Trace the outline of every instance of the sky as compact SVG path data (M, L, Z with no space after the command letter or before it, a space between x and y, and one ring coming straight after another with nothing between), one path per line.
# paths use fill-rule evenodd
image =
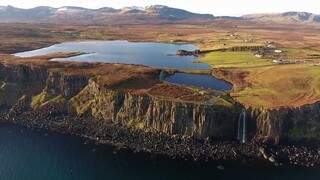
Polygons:
M244 14L257 13L270 13L275 12L298 11L302 11L320 14L320 0L0 0L0 6L5 6L10 5L21 8L30 8L38 6L49 6L53 7L72 6L76 6L90 8L111 7L116 8L120 8L130 6L138 6L143 7L151 5L164 5L168 6L187 10L192 12L201 13L206 13L213 14L217 16L226 15L239 16Z

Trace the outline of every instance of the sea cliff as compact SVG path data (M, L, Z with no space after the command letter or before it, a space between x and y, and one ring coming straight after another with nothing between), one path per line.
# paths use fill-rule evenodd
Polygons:
M0 94L1 120L22 124L30 127L43 128L66 133L75 134L97 140L101 143L106 143L121 147L128 147L136 150L182 157L225 159L240 159L245 157L260 158L267 154L275 163L277 158L288 159L292 153L275 153L273 152L293 148L279 146L270 151L268 144L263 143L278 144L283 140L298 141L302 139L313 140L319 138L319 104L308 105L298 108L285 108L269 110L259 109L246 109L247 119L247 134L250 143L240 144L236 141L239 117L243 107L235 102L231 103L209 103L211 94L199 97L201 93L190 93L190 89L158 81L160 70L134 65L76 63L76 65L68 63L54 62L49 65L10 63L2 62L0 66ZM101 71L107 73L103 74L91 70L102 70L102 68L124 71L120 80L112 76L113 72ZM314 160L302 163L302 165L318 163L319 157L316 149L310 149L309 154L314 155ZM177 96L173 93L166 94L170 89L177 93L184 93L183 97L188 96L187 100ZM189 99L197 96L197 101ZM74 71L64 70L72 67ZM168 88L163 91L157 92L162 88Z
M236 135L237 121L239 114L239 109L222 106L218 106L214 104L204 104L200 102L169 100L169 99L156 97L149 93L136 93L126 92L106 87L106 85L100 83L96 76L92 75L66 75L44 68L34 68L22 65L12 66L8 66L1 64L0 69L2 86L0 91L1 95L1 107L9 109L16 107L22 100L28 100L23 108L27 111L35 111L41 109L46 112L45 107L57 102L61 105L74 110L78 116L89 115L93 118L102 121L136 127L142 129L146 129L169 134L178 134L191 136L199 138L209 137L214 138L233 139Z

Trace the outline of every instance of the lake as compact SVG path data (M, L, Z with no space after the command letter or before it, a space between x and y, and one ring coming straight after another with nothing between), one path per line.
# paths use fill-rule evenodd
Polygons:
M190 44L177 45L179 44L170 44L146 42L111 41L88 41L84 42L67 42L36 50L14 54L17 56L27 57L47 54L57 52L85 52L89 54L67 58L53 59L56 61L65 61L88 62L103 62L114 63L135 64L139 64L153 67L183 69L197 69L195 70L210 69L209 65L201 63L192 63L193 60L197 59L197 57L191 56L179 56L175 55L176 51L181 49L191 51L199 49L195 46ZM173 83L207 88L211 88L217 90L232 90L232 85L222 80L220 80L210 75L197 75L178 73L163 80Z
M134 64L139 64L153 67L185 69L210 69L209 65L201 63L192 63L192 60L197 59L197 57L191 56L177 56L175 51L182 49L190 51L196 50L199 48L190 44L179 45L175 44L170 44L146 42L111 41L87 41L83 42L67 42L36 50L14 54L17 56L26 57L41 55L56 52L84 52L89 54L73 57L61 59L54 59L62 61L99 62L117 63Z
M319 179L320 173L320 168L282 167L277 168L269 164L259 163L223 162L212 161L210 162L197 162L171 159L164 156L153 156L149 154L139 153L135 153L129 150L117 150L112 147L104 145L96 145L85 140L79 137L34 130L16 125L8 124L0 124L0 179L7 180L19 180L23 179L42 180L94 180L117 179L122 180L149 179L160 180L164 179L168 180L175 179L222 179L226 180L243 179L288 179L292 180L297 179ZM217 169L218 165L222 165L226 168L222 170Z

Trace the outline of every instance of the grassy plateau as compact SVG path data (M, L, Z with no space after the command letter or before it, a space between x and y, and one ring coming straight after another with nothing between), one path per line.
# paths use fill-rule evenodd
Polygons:
M53 71L68 74L81 74L88 75L99 74L99 81L113 88L138 93L148 93L153 96L178 100L197 101L210 101L212 93L201 95L190 89L167 84L158 83L156 79L151 74L158 70L135 66L108 65L81 63L61 63L46 61L54 56L62 57L80 54L53 54L41 57L25 58L17 58L8 54L45 47L59 42L85 40L111 40L150 41L168 43L189 43L197 45L201 50L209 52L201 56L195 63L200 62L210 64L213 70L205 71L195 71L190 73L212 74L235 85L227 97L247 107L273 109L284 107L298 107L308 104L312 104L320 100L320 66L320 39L318 26L313 24L290 24L253 22L215 19L216 20L178 21L174 23L155 24L147 26L143 24L133 24L129 25L109 24L89 25L43 24L5 23L0 25L0 44L1 62L7 64L19 64L49 68ZM250 47L266 47L271 44L274 48L263 52L255 50ZM107 73L99 73L109 71L119 76L108 79ZM215 102L227 105L226 99L219 99ZM282 52L274 52L278 48ZM168 70L174 73L178 70ZM261 53L261 57L255 56ZM40 101L42 97L37 97Z

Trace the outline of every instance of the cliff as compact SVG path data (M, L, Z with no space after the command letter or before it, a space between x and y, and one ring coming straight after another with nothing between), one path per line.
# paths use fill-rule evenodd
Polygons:
M79 130L97 136L104 136L103 125L113 123L132 129L137 129L148 132L158 132L172 135L175 134L192 136L198 138L228 139L232 140L236 139L239 117L241 110L240 105L209 103L213 95L209 94L198 93L184 87L164 83L159 81L159 70L141 66L112 64L74 64L55 62L49 66L35 66L5 63L0 63L0 106L2 111L10 110L9 112L16 117L23 113L31 115L22 123L31 124L39 123L44 127L54 125L56 129L61 128ZM260 142L267 142L278 143L282 140L318 139L320 135L319 111L320 105L317 103L312 105L307 105L297 108L261 109L247 108L247 126L248 138ZM122 73L114 77L112 70ZM88 117L83 120L78 120L84 117Z
M183 87L163 83L158 80L159 70L148 71L144 75L150 77L151 83L147 83L142 76L143 86L136 87L139 83L135 74L118 81L108 75L101 75L83 74L76 72L67 72L46 67L33 67L26 65L15 64L13 65L1 64L0 67L1 80L2 86L0 90L1 101L0 105L3 109L10 109L17 113L30 112L34 112L35 119L40 119L44 117L48 119L57 119L57 117L68 117L64 125L76 125L77 117L88 116L86 124L92 122L120 124L132 128L169 134L178 134L192 136L200 138L210 137L215 138L232 139L236 136L237 120L240 112L237 108L213 104L207 104L201 99L201 95ZM200 100L197 101L184 100L169 90L162 90L170 93L167 96L162 93L161 88L166 88L177 91L185 97L192 98L194 96ZM121 65L124 71L133 67L133 65ZM102 135L97 129L92 128L90 133ZM105 64L110 68L114 68L120 65ZM93 68L100 68L98 65ZM78 67L77 71L82 68ZM169 97L172 95L177 97Z
M72 105L77 109L78 115L89 111L92 116L98 119L133 126L144 129L154 130L160 132L171 134L180 134L198 137L202 137L227 138L231 139L235 137L237 120L239 114L237 110L226 107L211 105L206 105L188 102L178 102L156 98L149 95L134 95L129 93L117 92L103 87L93 80L91 78L87 87L83 89L80 93L71 99Z
M0 64L0 107L5 108L10 108L15 105L22 96L26 96L31 97L32 95L40 93L45 86L45 82L47 78L47 71L44 69L33 69L29 67L20 65L16 66L7 66L3 64Z
M235 69L222 68L218 69L213 69L213 74L217 77L233 83L233 90L230 94L236 101L241 103L246 109L249 119L249 137L258 142L269 142L277 144L283 142L307 140L316 142L320 139L319 132L319 100L317 100L319 96L316 93L316 88L310 96L308 90L313 91L313 86L301 86L296 79L287 79L282 82L275 80L278 83L274 83L277 87L270 85L274 81L270 79L270 74L266 75L264 78L269 80L268 88L272 91L277 93L278 97L271 93L262 91L258 88L252 91L254 94L250 94L246 91L252 87L259 87L251 77L258 77L248 69ZM291 93L286 93L288 90L293 92L297 89L302 87L303 93L296 93L298 97L287 95ZM288 67L281 66L276 68L280 69L282 68L297 68L293 65ZM283 76L278 77L283 79ZM255 79L261 79L261 77ZM304 83L307 81L301 81ZM244 99L246 101L240 101ZM304 87L309 87L304 89Z
M302 106L297 108L284 108L268 110L256 110L248 109L251 114L251 118L254 123L253 127L255 127L253 134L255 140L262 141L266 142L267 141L278 144L282 140L296 141L303 140L319 140L320 136L320 123L319 119L320 113L320 103L315 104Z

